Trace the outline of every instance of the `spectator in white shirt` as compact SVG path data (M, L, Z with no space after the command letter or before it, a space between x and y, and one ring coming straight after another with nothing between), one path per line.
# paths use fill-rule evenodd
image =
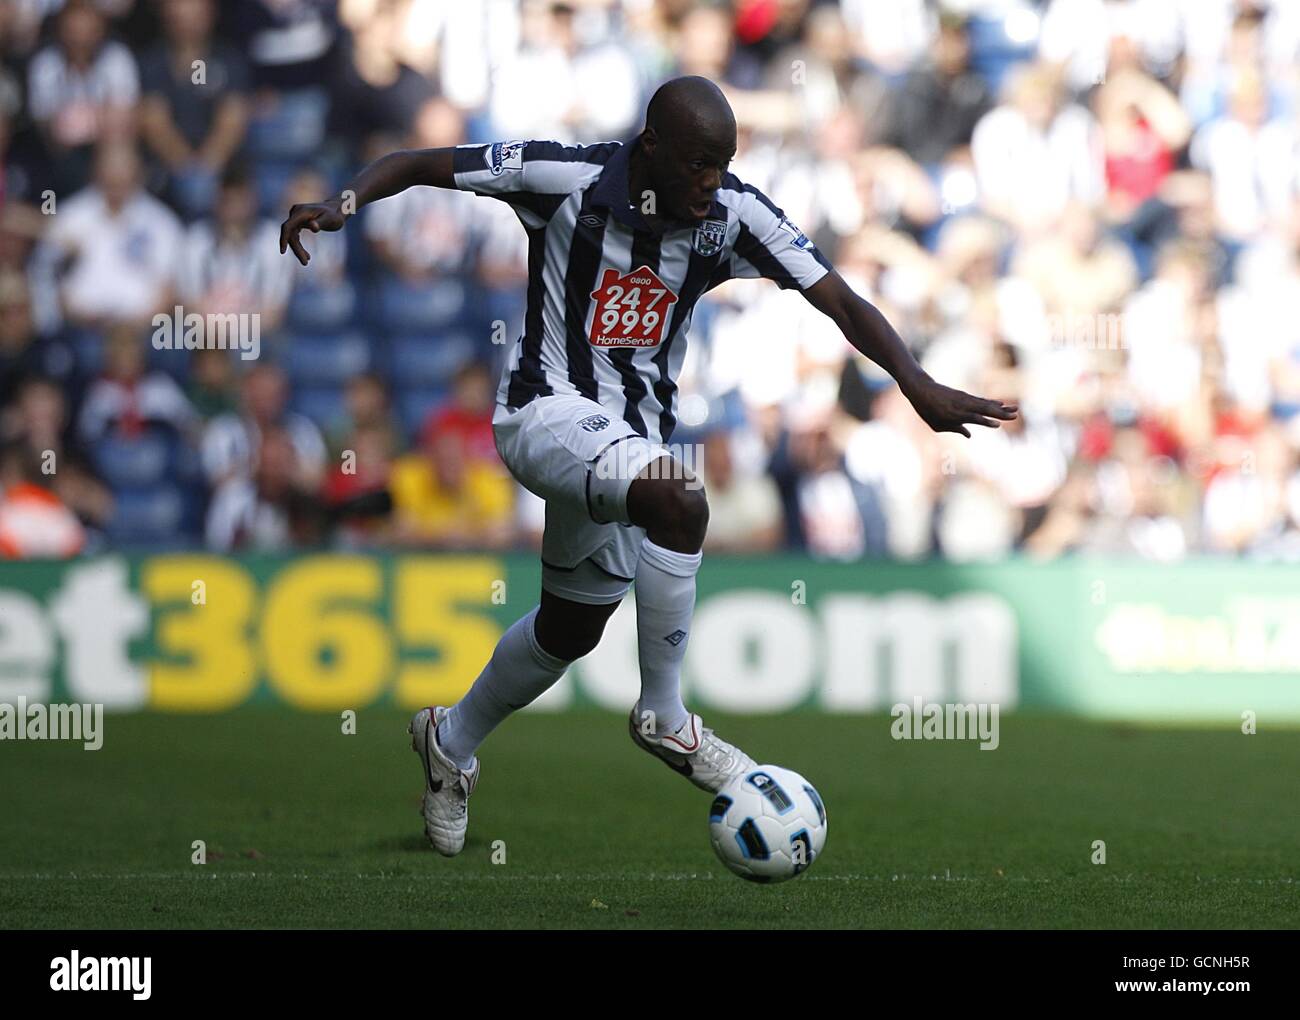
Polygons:
M492 96L490 111L497 133L504 137L552 138L562 142L591 143L616 138L633 130L640 111L640 88L635 63L624 48L609 41L584 42L575 31L573 6L562 3L541 3L531 0L524 7L521 25L523 44L520 54L501 68Z
M1090 113L1078 105L1065 102L1058 71L1040 64L1021 70L1009 85L1008 100L988 113L977 123L971 145L983 208L1030 234L1049 228L1072 198L1093 206L1104 197L1103 149L1098 125Z
M57 191L71 191L86 184L91 152L97 141L130 136L140 87L135 61L128 48L108 38L105 17L90 0L68 0L57 16L55 41L35 54L28 69L28 108L49 151Z
M243 313L260 315L260 335L264 338L282 323L294 277L292 265L278 255L278 226L270 220L258 218L256 191L244 165L235 163L224 173L212 219L199 222L190 227L185 242L178 285L186 313L212 314Z
M145 338L131 326L118 326L109 335L105 344L105 369L103 375L91 385L82 403L78 423L79 436L83 443L90 445L112 432L131 439L148 426L165 426L183 436L198 421L194 409L178 384L166 373L146 368Z
M147 324L158 311L171 311L182 230L179 219L163 204L148 194L141 185L141 163L132 143L118 141L101 146L96 156L94 184L60 203L39 252L37 275L57 287L60 308L65 322L82 327L104 329L116 322Z
M454 192L435 188L411 188L385 201L368 206L364 214L364 233L380 261L397 276L414 284L460 272L469 267L474 239L487 211L482 206L502 203L475 203ZM433 99L422 108L408 140L408 147L418 149L452 146L464 142L464 122L462 114L444 99ZM518 224L513 215L506 210L508 218ZM515 225L514 233L522 234Z
M1208 171L1213 181L1215 203L1221 231L1233 240L1246 241L1258 236L1273 219L1282 218L1287 212L1292 189L1300 169L1300 152L1295 127L1287 121L1269 119L1269 100L1264 80L1256 71L1241 74L1233 87L1228 114L1205 125L1194 136L1190 153L1193 164Z

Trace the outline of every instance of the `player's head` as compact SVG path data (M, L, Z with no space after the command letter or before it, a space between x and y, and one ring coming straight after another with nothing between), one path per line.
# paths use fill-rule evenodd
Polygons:
M646 124L639 140L647 162L650 183L655 193L658 213L680 220L697 221L706 218L709 206L736 149L736 121L729 104L719 88L710 80L695 75L671 79L655 92L647 107Z

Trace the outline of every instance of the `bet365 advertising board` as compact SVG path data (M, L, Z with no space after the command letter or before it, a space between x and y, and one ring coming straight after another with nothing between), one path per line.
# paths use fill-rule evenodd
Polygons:
M745 559L706 556L683 679L691 703L702 710L772 714L794 710L848 713L884 712L916 698L1144 721L1195 721L1235 726L1247 710L1272 723L1300 724L1300 587L1293 568L1204 561L1173 567L1077 560L1044 564L1016 561L988 565L823 563L792 557ZM110 711L217 712L258 704L328 712L385 704L410 708L455 700L474 679L502 631L537 602L540 572L535 558L523 555L430 555L366 556L328 553L276 558L183 554L0 565L0 702L97 703ZM542 712L592 704L626 712L638 686L634 596L630 596L611 621L602 642L533 707Z

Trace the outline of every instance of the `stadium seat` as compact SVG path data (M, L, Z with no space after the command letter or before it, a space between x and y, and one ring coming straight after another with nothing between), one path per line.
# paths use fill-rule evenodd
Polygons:
M183 387L188 380L190 360L193 352L183 349L155 348L151 340L152 333L145 335L146 353L146 364L149 370L165 373Z
M83 380L90 379L96 376L102 371L104 362L104 337L102 333L90 329L70 328L65 333L65 339L73 354L76 366L76 375Z
M463 283L454 279L441 280L430 284L413 285L404 281L386 277L379 282L377 312L381 323L386 329L396 332L412 332L447 328L458 322L468 312L467 289Z
M525 292L518 288L497 288L480 286L476 288L472 299L473 311L478 322L482 324L484 331L490 333L493 321L504 321L507 325L508 338L513 338L522 330L527 304Z
M987 82L992 93L997 95L1005 77L1017 63L1032 60L1036 52L1037 32L1027 38L1014 37L1008 31L1009 16L1006 12L996 14L976 15L969 20L968 29L971 51L970 64ZM1014 24L1037 27L1036 16L1032 10L1026 7L1013 12L1016 20Z
M461 333L398 335L391 340L389 356L389 373L394 388L415 388L428 386L442 388L448 386L458 368L475 355L477 346L471 336Z
M292 294L287 308L287 322L290 329L299 332L326 331L342 329L351 323L356 307L356 290L349 280L340 284L321 287L299 281Z
M413 387L397 391L395 398L395 405L404 434L411 443L418 443L424 425L430 411L446 401L449 395L449 390L443 388L423 387Z
M249 124L248 143L250 152L255 159L301 160L311 156L323 145L329 104L329 93L323 88L306 88L280 94L277 102L268 109L258 112Z
M167 477L173 461L171 445L159 432L149 431L132 438L110 435L96 442L93 452L95 467L107 484L116 491L126 489L145 489L161 484Z
M300 333L292 334L287 345L287 371L294 386L342 386L349 378L369 370L371 363L371 347L365 335L358 332L336 333Z
M311 387L295 387L291 401L292 409L310 419L323 431L328 432L337 428L346 416L346 405L343 387L323 385Z
M184 497L176 487L161 485L146 489L130 489L114 493L115 501L114 511L106 529L110 542L117 547L145 547L154 552L161 545L184 544L184 534L181 527L184 516Z
M254 167L254 182L260 211L278 222L287 210L281 209L285 192L291 180L299 171L302 165L300 160L259 160Z

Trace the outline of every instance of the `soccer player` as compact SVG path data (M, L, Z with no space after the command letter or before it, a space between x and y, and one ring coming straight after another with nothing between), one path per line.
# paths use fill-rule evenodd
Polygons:
M569 146L550 141L514 141L390 153L364 169L342 194L323 203L294 205L281 228L280 247L307 264L300 231L339 230L349 212L417 185L462 189L509 203L527 232L529 277L525 323L501 376L493 425L497 450L514 477L546 501L540 603L508 629L469 691L455 706L420 709L409 728L425 772L424 821L432 846L448 857L462 851L467 825L467 801L480 776L476 750L496 725L546 692L572 662L595 648L610 615L635 583L641 694L628 719L632 741L711 793L754 764L746 754L717 736L681 701L680 674L689 635L708 509L702 485L664 448L675 427L676 384L694 306L705 292L728 279L764 277L801 294L838 325L851 345L888 370L931 429L968 435L967 424L990 426L1015 417L1017 408L942 386L926 375L881 313L851 290L814 245L767 197L726 170L736 150L736 122L723 93L708 79L683 76L660 86L647 106L645 127L635 142ZM755 337L755 357L762 357L762 336Z

